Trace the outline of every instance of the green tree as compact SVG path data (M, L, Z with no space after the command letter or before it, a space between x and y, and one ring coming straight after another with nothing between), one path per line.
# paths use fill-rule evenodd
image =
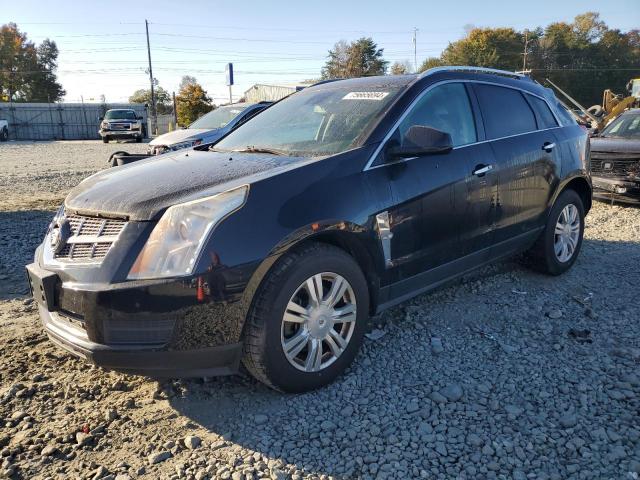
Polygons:
M521 33L510 28L471 28L461 40L450 43L439 58L428 58L421 67L420 72L438 65L465 65L489 67L515 71L522 69L526 33L527 47L527 70L531 70L531 76L542 84L548 78L586 107L601 102L603 91L608 88L617 93L626 95L626 84L632 78L640 76L640 31L635 29L625 33L607 27L597 12L589 12L576 16L572 23L558 22Z
M172 98L171 95L163 88L157 85L154 89L156 100L156 108L158 114L168 114L173 112ZM134 103L139 103L151 105L151 93L150 89L138 89L129 98L129 102Z
M3 100L43 102L60 100L66 92L57 81L55 72L57 68L58 49L55 43L47 38L38 46L28 40L27 35L19 30L16 24L11 23L0 26L0 96Z
M363 37L349 44L342 40L336 43L333 49L328 52L328 59L321 71L321 75L323 79L346 78L381 75L385 74L388 62L383 59L383 49L379 49L377 45L372 38Z
M477 28L470 31L468 35L461 40L449 44L441 55L442 62L447 65L466 65L497 68L502 69L515 70L519 68L522 59L523 43L522 35L511 28Z
M185 83L176 98L177 108L178 123L183 126L187 126L204 114L210 111L214 108L211 101L206 92L198 82L194 78L194 82Z
M444 65L444 63L440 58L436 57L429 57L422 63L418 70L419 74L431 68L439 67Z

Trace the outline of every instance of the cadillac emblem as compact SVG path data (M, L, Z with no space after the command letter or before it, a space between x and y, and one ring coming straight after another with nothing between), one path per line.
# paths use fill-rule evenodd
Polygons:
M50 245L54 253L57 254L61 252L66 245L68 240L72 234L70 222L66 218L62 217L63 218L58 219L51 230L49 239Z

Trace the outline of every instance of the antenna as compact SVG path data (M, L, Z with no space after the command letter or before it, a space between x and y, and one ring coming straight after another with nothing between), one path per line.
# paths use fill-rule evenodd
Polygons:
M413 39L412 39L414 50L414 72L416 73L418 72L417 61L417 35L418 29L414 27L413 32Z

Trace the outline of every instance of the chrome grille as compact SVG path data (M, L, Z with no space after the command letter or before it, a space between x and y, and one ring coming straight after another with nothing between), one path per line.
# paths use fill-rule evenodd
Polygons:
M62 259L84 261L90 260L91 261L99 260L105 257L123 229L126 224L126 220L116 219L107 219L77 215L68 215L66 218L71 228L71 235L62 250L55 255L55 259Z

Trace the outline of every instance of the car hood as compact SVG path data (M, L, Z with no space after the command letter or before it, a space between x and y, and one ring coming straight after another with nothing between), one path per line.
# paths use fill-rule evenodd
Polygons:
M149 145L163 145L167 146L189 140L195 140L210 136L215 133L220 129L181 129L166 133L157 137L150 142Z
M636 153L640 154L640 140L632 139L595 137L591 139L591 152L630 153Z
M114 123L112 122L130 123L134 123L138 122L138 120L126 119L119 119L115 118L113 119L106 119L103 121Z
M243 184L248 184L293 168L319 160L319 158L279 156L269 154L247 153L230 153L191 150L181 153L170 153L141 160L124 166L103 170L86 179L69 192L64 204L67 210L83 214L125 216L132 220L153 220L169 206L215 194Z

